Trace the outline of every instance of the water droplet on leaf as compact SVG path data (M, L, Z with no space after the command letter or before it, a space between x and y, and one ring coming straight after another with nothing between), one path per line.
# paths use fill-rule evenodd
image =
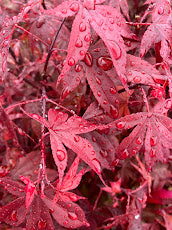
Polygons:
M46 224L47 226L46 222L48 221L41 219L39 220L37 226L38 224L38 229L46 229Z
M86 65L90 67L93 65L93 57L92 56L88 51L85 55L85 56L83 60Z
M79 4L75 2L71 4L73 5L70 6L70 10L75 11L73 12L77 12L79 9Z
M99 150L101 151L99 152L102 157L105 158L109 155L108 154L107 151L103 150Z
M87 43L88 42L91 40L91 36L92 35L89 34L85 35L84 39Z
M13 210L11 214L11 219L12 221L17 222L18 221L17 216L17 211L15 210Z
M113 57L117 60L121 57L122 53L121 49L117 43L113 41L112 43L111 41L111 45L109 46L111 46L111 50Z
M118 116L118 109L112 105L110 107L110 112L114 119L115 117L115 120Z
M113 87L110 88L110 93L112 94L116 94L117 92L115 88Z
M80 32L84 32L86 30L86 26L85 23L81 22L79 26L79 28Z
M129 155L129 153L127 149L125 149L121 154L121 155L124 159L128 157Z
M71 66L72 66L76 63L75 62L74 58L71 57L68 61L68 65Z
M102 70L107 71L111 69L112 69L113 65L112 59L107 57L99 57L97 60L97 66L102 69Z
M157 143L157 137L151 137L150 140L150 144L151 146L155 146Z
M142 144L142 140L139 136L136 140L136 143L140 145Z
M57 157L59 161L63 161L65 159L66 155L64 151L62 150L57 150L56 155L57 153Z
M156 155L156 151L153 149L151 149L150 154L151 157L155 157Z
M141 77L139 76L135 76L133 79L133 80L135 83L139 83L141 81Z
M80 72L82 69L82 65L78 64L75 65L75 70L76 72Z
M79 48L83 46L83 42L79 39L78 38L75 44L76 47Z
M127 122L118 122L116 125L117 128L119 129L123 129L126 123Z
M101 92L99 91L98 90L97 94L100 98L101 95Z
M101 85L101 81L97 76L96 78L96 82L100 85Z

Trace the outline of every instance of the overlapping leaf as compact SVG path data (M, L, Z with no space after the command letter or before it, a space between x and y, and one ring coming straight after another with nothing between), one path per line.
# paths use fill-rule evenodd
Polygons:
M151 64L146 61L145 61L140 58L133 55L129 55L128 53L127 58L127 66L126 64L127 77L128 81L133 83L136 84L145 84L154 85L157 83L161 83L168 79L167 78L165 75L161 75L159 71L152 66Z
M71 15L71 11L73 11L72 15L76 14L72 27L71 35L69 44L68 49L68 54L61 74L59 78L58 83L63 77L65 73L69 70L71 66L75 65L77 61L82 60L89 47L90 42L91 38L90 29L90 24L96 32L102 39L106 45L112 58L113 62L118 74L121 78L123 84L126 84L125 72L126 58L126 52L124 42L121 36L132 38L131 33L125 22L125 20L119 11L110 6L104 5L95 5L98 3L103 3L101 2L89 1L85 0L83 3L70 0L63 3L56 8L46 11L46 14L54 14L60 17L67 17Z
M160 42L161 42L161 46L160 53L164 60L167 61L170 57L170 50L172 47L172 33L171 14L171 9L169 1L166 0L162 1L158 1L160 0L156 1L154 9L152 15L152 25L150 25L144 34L141 43L140 51L140 55L143 56L151 47L154 42L154 44Z
M82 118L75 115L69 118L67 114L53 109L50 109L48 113L48 118L49 122L48 122L40 116L36 114L30 114L24 111L27 115L48 127L50 134L51 146L54 159L56 164L58 168L59 176L60 181L62 181L63 175L66 168L67 162L67 152L64 145L72 150L84 161L94 170L99 174L101 173L101 167L100 163L97 158L93 147L88 140L77 135L78 134L86 133L94 130L99 127L87 121Z
M157 160L164 162L166 162L170 154L170 149L172 149L172 123L171 119L167 117L160 114L154 113L150 113L142 112L123 117L112 123L108 126L114 128L115 132L121 130L129 129L136 126L130 134L129 136L124 138L120 144L116 151L117 156L121 159L125 159L126 158L134 155L141 150L142 146L144 146L145 151L144 153L147 166L151 168Z

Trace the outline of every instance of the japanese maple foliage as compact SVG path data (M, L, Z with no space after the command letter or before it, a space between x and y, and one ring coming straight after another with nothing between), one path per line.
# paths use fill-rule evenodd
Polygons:
M171 168L172 154L172 76L171 72L172 64L172 5L171 0L64 0L2 0L0 6L0 144L0 229L33 230L45 229L49 230L58 229L119 229L133 230L137 229L148 230L166 229L171 230L172 224L172 211L171 207L172 195L172 177Z

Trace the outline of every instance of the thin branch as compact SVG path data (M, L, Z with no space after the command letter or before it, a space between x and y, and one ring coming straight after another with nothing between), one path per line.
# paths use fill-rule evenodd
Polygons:
M21 27L16 24L15 27L18 28L28 34L32 37L33 37L37 40L41 41L47 48L49 45L41 39L35 35L26 30L22 27Z
M53 49L53 47L58 36L63 25L65 21L65 17L62 21L60 26L56 33L56 34L53 41L52 42L52 43L49 49L47 57L45 62L44 69L44 75L46 75L47 67L48 67L48 63L52 53Z
M41 196L44 197L44 189L45 185L44 180L49 184L49 183L46 172L45 152L45 143L43 138L41 138L42 141L40 142L41 150L41 157L40 172L42 171L41 191ZM50 58L53 51L53 47L61 29L63 24L65 20L64 18L50 46L46 60L44 66L43 75L42 73L43 78L43 82L47 80L47 69L49 61ZM43 118L46 118L46 101L47 103L46 90L44 82L42 85L42 114ZM45 127L42 123L42 128L41 133L42 137L45 136ZM39 181L39 178L38 179Z

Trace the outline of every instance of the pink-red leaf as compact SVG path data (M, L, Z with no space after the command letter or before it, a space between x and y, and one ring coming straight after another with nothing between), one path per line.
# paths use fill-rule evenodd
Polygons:
M57 222L61 225L67 228L73 228L71 229L77 228L83 225L89 226L89 223L86 221L84 212L83 211L78 205L70 201L65 202L61 199L58 199L56 204L54 204L51 200L46 197L45 196L44 201L45 203L49 209L53 209L52 215Z

